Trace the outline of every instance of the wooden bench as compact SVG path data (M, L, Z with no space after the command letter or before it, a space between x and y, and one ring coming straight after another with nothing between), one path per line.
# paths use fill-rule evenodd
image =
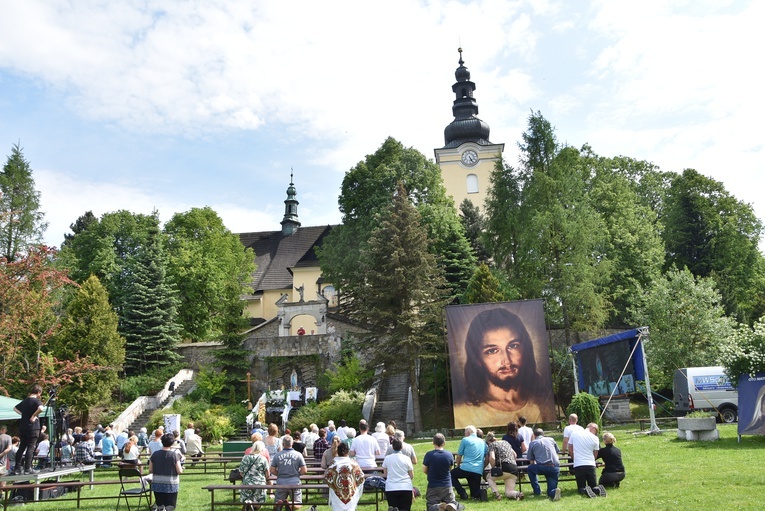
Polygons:
M3 486L0 489L4 493L3 500L4 509L8 509L9 503L13 502L9 497L11 492L18 489L31 489L39 494L39 490L53 488L67 488L68 494L54 498L58 502L77 502L76 507L80 509L82 501L93 500L116 499L120 498L119 491L116 491L114 495L83 496L82 491L83 487L87 486L89 487L105 485L113 485L119 490L121 484L120 480L105 480L103 481L76 481L58 482L54 481L39 483L26 483ZM129 481L137 484L139 480ZM76 496L71 495L76 492Z
M238 500L238 492L243 489L281 490L290 492L292 501L294 501L294 492L301 489L302 495L302 505L321 504L326 505L327 497L327 493L329 489L328 485L324 483L308 483L297 485L274 484L238 485L209 485L201 488L210 491L211 501L211 511L214 511L217 506L231 507L244 505ZM357 505L375 505L375 511L379 511L379 506L382 499L380 493L384 490L375 490L375 496L374 500L368 499L364 500L364 495L368 495L369 491L365 489L365 493L359 501ZM232 496L231 500L219 501L216 502L215 495L215 491L232 491ZM267 501L259 505L276 509L277 503L274 501ZM311 495L322 501L312 502Z

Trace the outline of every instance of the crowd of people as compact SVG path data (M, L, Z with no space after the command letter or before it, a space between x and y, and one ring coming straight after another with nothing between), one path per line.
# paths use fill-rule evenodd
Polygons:
M617 487L626 475L614 434L603 434L604 447L600 446L597 423L579 426L577 415L571 414L563 435L562 450L541 428L531 429L522 416L517 424L511 421L501 439L492 431L485 434L473 425L467 426L455 455L445 449L446 438L438 432L432 439L433 449L426 453L422 465L428 483L426 496L426 511L463 511L465 501L488 500L487 492L481 488L484 480L495 499L522 500L525 494L515 489L519 475L519 460L523 459L534 496L543 495L538 479L541 473L546 479L546 496L555 502L561 499L561 491L558 485L561 452L569 456L579 493L590 498L607 497L606 487ZM405 434L393 423L378 422L372 431L365 419L358 422L358 432L342 420L337 428L332 420L323 429L314 424L300 431L285 430L282 435L275 423L265 429L256 421L251 433L252 446L245 452L238 468L244 485L265 485L274 475L276 484L299 485L301 477L307 473L307 459L324 470L324 479L328 487L328 499L334 511L353 511L362 495L369 470L382 473L377 482L383 485L390 511L408 511L412 508L414 467L418 462L413 446L405 442ZM49 459L51 449L59 449L62 464L96 464L109 467L117 456L121 464L140 465L143 451L149 456L147 479L151 480L157 508L172 511L176 506L181 473L187 456L194 461L204 454L200 430L190 423L182 435L178 430L167 432L160 426L150 437L144 427L136 434L132 430L117 432L111 427L98 426L92 431L77 427L66 431L58 442L52 444L38 418L43 406L40 400L41 388L36 385L31 388L29 396L15 407L20 416L18 437L10 437L5 426L0 424L0 471L16 474L35 474ZM302 506L301 490L288 491L277 489L274 494L277 509L297 510ZM267 501L267 488L253 489L242 488L240 499L246 509L254 510ZM600 479L596 481L596 462L602 458L604 466ZM500 492L498 482L502 482L505 491ZM35 458L38 462L36 469L31 467Z
M521 417L518 424L511 422L507 425L507 433L498 441L494 432L489 432L484 436L480 429L470 426L465 427L465 435L460 444L450 472L450 485L462 501L487 499L481 491L481 483L484 478L497 501L503 498L518 500L524 499L524 493L514 490L519 475L518 460L523 458L528 465L527 472L534 496L542 496L542 491L538 479L540 474L544 475L547 485L546 494L553 502L561 499L561 491L558 485L560 473L560 449L553 439L546 436L541 428L532 429L526 426L526 419ZM620 450L615 447L616 439L612 433L603 434L604 447L600 447L597 424L591 422L585 429L577 424L578 416L572 413L563 434L563 452L567 453L571 462L579 493L590 498L607 497L606 487L618 487L625 476ZM428 511L435 511L438 506L446 505L450 509L457 506L453 494L442 490L428 502ZM600 479L596 480L596 459L602 459L604 464ZM498 491L497 480L502 480L504 484L504 495ZM433 440L437 450L443 439L438 437ZM462 485L462 478L467 482L468 490Z

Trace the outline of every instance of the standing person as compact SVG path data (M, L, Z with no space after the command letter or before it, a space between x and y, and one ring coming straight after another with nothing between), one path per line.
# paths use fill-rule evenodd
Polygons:
M605 465L602 471L598 482L600 486L619 488L621 482L625 477L625 471L622 459L621 451L615 446L616 440L614 434L607 432L602 435L606 447L599 449L596 459L603 459Z
M0 424L0 476L5 475L9 472L9 461L8 454L11 453L13 446L12 438L7 433L7 426L4 424Z
M325 480L329 488L329 501L333 511L355 511L358 502L363 492L364 474L360 466L348 456L349 452L348 445L337 437L337 454L325 473Z
M521 416L518 420L520 425L518 429L518 436L523 439L524 443L527 449L534 437L532 428L526 425L527 423L527 417ZM525 456L526 452L524 451L523 455Z
M319 438L314 442L313 447L313 455L315 460L321 461L324 454L330 447L329 443L326 439L326 431L323 427L319 431Z
M359 465L363 468L372 468L377 467L376 457L380 455L379 444L375 438L368 434L368 425L366 421L362 419L359 423L359 435L354 438L351 446L350 455L355 458Z
M385 491L386 499L390 507L396 508L400 511L409 511L412 504L413 495L412 491L413 467L410 458L401 453L402 441L395 439L391 445L393 449L393 453L385 457L382 464L383 470L383 476L386 480L385 487Z
M156 503L158 508L164 507L166 511L173 511L177 504L177 498L179 490L180 480L180 475L183 471L180 453L172 448L175 440L171 433L166 433L161 436L162 448L151 455L149 463L149 471L152 475L152 481L151 485L154 493Z
M568 443L570 438L572 434L583 431L584 428L577 424L578 420L577 414L573 413L569 415L568 421L568 425L564 428L563 435L563 443L562 448L563 452L568 453Z
M501 469L502 476L492 476L491 469L486 477L487 482L497 500L501 499L495 479L500 479L504 481L504 491L506 498L511 499L520 500L524 498L523 492L515 491L518 469L516 463L516 455L510 444L503 440L496 440L494 432L489 432L486 436L486 442L489 453L489 467L493 468L497 467Z
M279 434L278 426L274 423L268 424L268 435L262 440L269 454L270 460L274 457L282 447L282 439Z
M474 500L480 500L480 484L482 477L485 464L484 459L487 452L486 443L477 437L475 426L469 425L465 429L465 436L461 441L458 450L455 462L455 467L451 472L452 485L461 499L466 500L468 496L459 479L464 478L467 480L470 491L470 497Z
M293 449L293 440L289 437L285 437L283 441L282 450L275 455L271 462L271 471L277 476L276 485L282 484L295 485L300 484L300 476L307 473L307 469L305 461L302 455ZM276 510L280 510L279 502L286 504L291 494L295 495L292 505L292 509L300 509L302 501L302 493L300 489L297 489L292 492L285 490L275 490L275 498L277 502Z
M262 441L255 441L249 454L246 454L240 462L239 470L242 475L242 485L253 485L260 484L265 485L270 475L269 463L261 453L266 448ZM263 504L266 500L266 489L242 489L240 492L240 502L246 505L251 504Z
M558 455L559 451L557 444L553 439L545 436L542 428L535 428L534 433L535 437L530 444L527 453L527 457L530 463L528 470L529 480L535 496L541 495L541 489L538 482L538 475L541 474L545 475L547 486L547 495L554 501L560 501L561 491L558 487L558 483L560 471L560 464Z
M598 455L599 448L598 431L598 425L594 423L589 423L587 428L573 433L569 439L568 446L569 453L573 458L573 469L577 484L578 490L580 494L591 498L598 497L606 497L606 489L602 486L596 486L596 464L595 460Z
M434 449L426 453L423 462L423 471L427 476L428 484L426 494L426 511L457 511L459 507L455 499L452 488L451 471L454 461L452 453L444 449L445 443L445 436L438 432L433 438Z
M41 428L40 422L38 418L39 414L43 411L44 405L40 399L42 394L42 388L38 383L31 387L28 397L23 400L14 407L14 411L21 416L18 423L20 443L16 456L15 463L14 474L37 474L37 470L32 469L32 463L38 438Z

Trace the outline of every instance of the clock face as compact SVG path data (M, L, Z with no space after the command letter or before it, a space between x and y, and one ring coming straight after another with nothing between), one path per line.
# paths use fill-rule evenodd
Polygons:
M472 150L468 150L462 153L461 159L462 163L468 166L475 166L478 162L478 156L476 152Z

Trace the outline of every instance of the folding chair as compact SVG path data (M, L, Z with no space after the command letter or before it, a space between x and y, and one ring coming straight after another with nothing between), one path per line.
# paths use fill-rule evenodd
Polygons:
M143 479L140 471L134 467L124 467L119 469L119 477L121 486L118 500L117 511L119 511L121 503L124 497L128 511L131 510L130 500L135 499L139 500L135 504L135 509L140 509L142 500L146 501L147 509L150 509L152 504L152 492L149 484Z

